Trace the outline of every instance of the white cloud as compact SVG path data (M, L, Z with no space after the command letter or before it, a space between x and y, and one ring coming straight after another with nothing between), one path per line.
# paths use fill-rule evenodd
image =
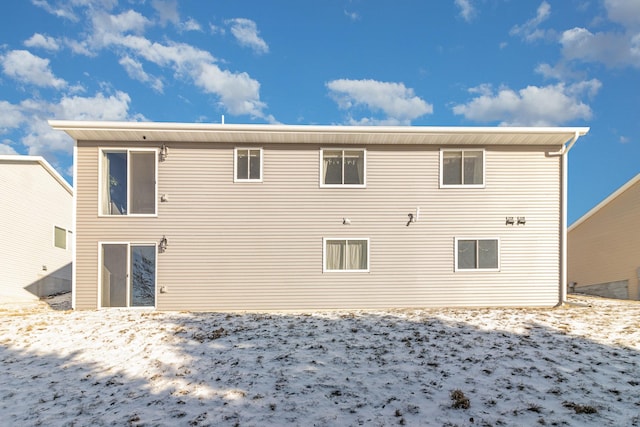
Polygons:
M185 44L174 43L167 45L151 42L145 38L134 36L126 36L116 40L118 45L132 49L135 53L143 58L160 66L173 67L178 77L190 77L196 85L207 92L218 96L222 105L232 114L240 115L245 114L260 118L273 119L263 114L266 105L260 99L259 93L260 83L245 73L234 73L230 71L221 69L215 63L215 59L210 53Z
M226 29L222 27L218 26L214 25L216 24L209 23L209 29L212 34L218 34L225 35L226 33Z
M0 155L16 155L18 154L16 150L10 145L10 141L3 141L0 145Z
M360 19L360 15L356 12L350 12L346 10L344 10L344 14L352 21L357 21Z
M24 50L14 50L0 57L4 73L8 76L20 82L30 84L41 87L52 87L58 89L66 87L67 85L66 81L55 77L49 66L49 60L32 54L28 51Z
M455 0L455 4L460 10L460 15L465 21L470 22L476 14L476 11L470 0Z
M49 13L55 16L62 18L67 19L76 23L79 19L75 13L74 13L70 3L60 5L56 6L51 5L48 1L44 0L32 0L32 3L36 6L40 7Z
M267 106L259 100L259 94L260 84L246 73L232 73L226 70L222 70L214 64L203 63L194 74L195 81L197 85L203 88L208 92L217 94L220 98L220 102L227 108L230 113L239 115L246 114L256 117L264 117L262 110Z
M179 24L180 29L183 31L202 31L202 27L201 26L195 19L191 18L189 18L189 19Z
M0 131L4 131L8 129L18 128L25 118L19 106L15 105L1 99L0 104Z
M623 27L615 31L593 32L585 28L577 27L564 31L559 38L564 58L570 60L577 60L585 62L599 62L610 68L623 67L640 68L640 2L636 0L605 0L604 4L607 11L607 16L613 22Z
M235 19L227 20L226 23L231 26L230 30L233 35L241 45L251 48L255 52L259 54L269 53L269 48L266 42L261 38L260 38L256 23L250 19L240 18Z
M433 106L415 95L413 89L407 88L401 83L383 82L372 80L354 80L340 79L331 81L326 84L331 96L341 109L352 110L357 107L363 107L373 112L381 112L386 116L382 121L389 124L409 124L413 120L419 117L433 112ZM360 123L380 123L380 119L367 118L356 120Z
M40 7L52 15L75 22L81 21L74 8L83 7L93 10L111 10L118 4L118 0L56 0L52 1L42 0L31 0L33 5Z
M177 26L180 22L180 17L178 11L177 4L177 0L153 0L151 3L153 8L155 9L158 14L161 25L166 25L167 21Z
M581 98L594 96L601 87L601 83L594 79L570 85L559 84L540 87L532 85L517 91L505 87L494 92L488 84L469 91L480 95L468 102L469 103L453 106L453 112L475 122L498 122L502 125L513 126L550 126L563 124L575 120L586 120L592 117L591 108L581 100Z
M260 100L260 83L244 72L237 72L221 69L217 64L217 59L209 52L187 44L170 41L163 43L154 42L142 35L146 28L154 23L136 11L131 10L118 14L107 13L108 7L101 8L94 5L87 8L86 15L91 26L87 36L81 40L66 39L65 43L73 52L89 56L95 56L103 49L115 50L120 58L120 63L131 78L151 85L154 90L162 91L163 83L161 79L150 75L145 71L144 62L148 61L160 67L172 70L176 79L186 79L205 91L218 97L220 104L232 114L245 114L270 121L275 121L272 116L265 114L266 104ZM259 36L254 22L249 20L238 19L230 21L235 37L258 52L268 52L268 46ZM178 10L178 3L174 0L153 0L152 5L160 17L160 22L176 24L178 29L195 30L200 28L197 22L191 19L181 25ZM86 2L94 2L100 0L69 0L71 5L80 5Z
M540 24L546 20L547 20L551 12L551 5L544 0L539 6L535 17L531 19L524 24L514 26L510 31L510 35L521 37L528 42L531 42L546 37L546 32L539 28Z
M150 75L144 71L142 64L138 61L134 59L129 56L124 56L118 61L124 68L127 73L132 79L140 81L140 82L149 84L156 92L163 93L163 83L161 79Z
M60 48L59 44L56 39L48 36L36 33L24 42L24 45L28 47L33 47L40 48L51 51L58 51Z
M121 91L117 91L112 95L106 96L101 92L92 97L71 96L73 97L64 96L57 105L52 106L54 118L72 120L127 120L129 104L131 100L130 96L126 93Z
M607 11L608 16L611 21L619 23L629 30L640 29L640 2L636 0L605 0L604 4Z
M560 40L564 57L570 60L580 60L586 62L600 62L609 67L620 67L631 66L635 68L640 68L640 33L633 36L626 34L609 32L593 33L586 29L582 28L574 28L564 32L561 37Z
M103 12L95 13L92 17L93 33L89 39L89 41L94 47L98 48L112 44L125 34L142 34L147 26L151 23L149 20L139 13L132 10L130 10L117 15L114 15Z
M73 140L64 133L52 130L46 121L49 119L86 120L126 120L131 119L128 112L130 101L129 95L123 92L118 91L110 95L99 93L92 97L71 96L63 96L59 101L54 103L30 99L24 101L20 104L20 108L26 118L24 136L19 140L27 149L29 155L41 155L48 159L52 164L57 164L56 159L59 154L70 155L73 147Z

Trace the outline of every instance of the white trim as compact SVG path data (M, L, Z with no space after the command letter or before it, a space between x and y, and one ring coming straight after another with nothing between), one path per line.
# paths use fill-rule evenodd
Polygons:
M234 158L233 161L234 166L233 171L233 177L234 183L250 183L263 182L264 163L263 158L264 155L262 147L252 147L238 146L234 148L233 154ZM260 156L260 177L257 179L253 179L249 178L245 179L239 178L237 176L237 150L246 150L249 152L248 161L250 166L250 151L254 150L259 150ZM249 177L251 173L250 167L248 168Z
M98 202L97 206L98 212L98 217L105 218L116 218L121 217L125 218L136 217L158 217L158 179L159 171L158 162L159 148L142 148L120 147L98 147ZM154 173L154 214L135 214L129 213L121 215L111 215L102 213L102 190L103 164L102 159L105 152L127 152L127 212L131 206L129 181L130 175L130 166L131 164L129 156L130 152L155 152Z
M439 173L439 188L479 188L486 188L486 150L483 148L440 148ZM446 152L461 152L463 157L462 160L462 172L463 176L462 179L464 182L464 151L482 151L482 184L444 184L443 181L444 174L443 153Z
M72 293L71 297L72 301L72 309L76 310L77 278L77 248L77 240L75 231L77 224L77 191L78 173L77 160L78 152L77 141L74 140L72 166L73 171L72 208L72 227L74 231L72 238Z
M501 271L501 245L500 238L494 237L454 237L454 272L497 272ZM497 268L482 268L464 269L458 268L458 242L461 240L469 240L478 242L484 240L490 240L497 241L497 260L498 264ZM476 253L476 263L478 258Z
M589 131L589 127L552 127L502 126L498 127L486 126L346 126L298 125L244 124L192 123L160 122L134 122L87 120L47 120L52 129L65 131L73 137L75 133L85 131L103 131L117 133L124 131L135 131L145 133L149 136L159 131L190 133L222 132L245 133L298 133L357 134L432 134L438 136L445 134L474 135L509 134L526 134L535 135L556 134L569 135L563 142L568 140L577 132L579 136L585 136Z
M97 271L98 275L97 288L97 309L101 310L104 309L131 309L135 310L140 309L156 309L157 305L158 291L157 275L158 265L158 255L157 242L123 241L106 241L98 240L98 260ZM127 264L126 269L127 273L126 288L126 307L102 307L102 245L125 245L127 248ZM154 306L136 306L132 307L130 304L131 256L131 246L153 246L156 253L154 271Z
M323 273L366 273L370 272L370 238L366 237L323 237L323 248L322 265ZM326 268L326 242L335 240L340 241L346 241L348 245L348 241L366 241L367 255L367 264L366 269L345 269L331 270Z
M367 180L367 152L366 148L360 147L352 148L346 147L321 147L320 152L319 183L319 188L366 188ZM363 151L363 184L324 184L324 150L331 151L342 151L343 163L342 179L344 182L344 151Z

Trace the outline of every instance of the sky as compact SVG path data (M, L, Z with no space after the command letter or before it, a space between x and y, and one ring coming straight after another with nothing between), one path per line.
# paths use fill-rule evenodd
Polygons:
M331 125L478 126L588 126L592 130L569 153L569 220L570 224L640 172L640 0L385 0L209 0L21 0L2 3L0 17L0 154L42 155L72 183L73 139L48 127L47 119L222 123L260 123Z

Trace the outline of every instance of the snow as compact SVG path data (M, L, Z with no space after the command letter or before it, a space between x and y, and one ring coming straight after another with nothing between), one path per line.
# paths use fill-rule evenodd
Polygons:
M37 306L0 306L0 425L12 425L279 426L385 426L389 425L430 426L531 426L535 425L594 426L640 426L640 303L571 295L572 305L549 309L450 309L284 313L195 313L120 309L72 312L64 295Z

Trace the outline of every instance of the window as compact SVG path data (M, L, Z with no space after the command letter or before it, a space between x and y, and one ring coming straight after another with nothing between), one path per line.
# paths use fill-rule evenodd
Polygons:
M262 182L262 148L235 148L234 177L234 182Z
M323 272L336 271L350 271L367 272L369 269L369 259L368 255L369 249L369 239L342 239L324 238L324 265Z
M441 150L441 166L440 170L441 176L441 187L484 187L484 150Z
M366 183L365 178L366 174L365 169L365 149L343 150L321 149L321 165L320 169L321 177L321 186L326 187L364 187Z
M156 258L156 244L103 243L101 246L100 307L151 307L155 306Z
M105 215L156 215L156 160L157 154L155 150L125 150L105 150L101 152L102 161L101 176L101 199L100 214Z
M455 271L476 270L483 270L498 271L499 267L499 239L470 239L456 238L455 242L456 258Z
M54 226L54 246L58 248L65 249L67 249L67 233L66 229L60 227Z

